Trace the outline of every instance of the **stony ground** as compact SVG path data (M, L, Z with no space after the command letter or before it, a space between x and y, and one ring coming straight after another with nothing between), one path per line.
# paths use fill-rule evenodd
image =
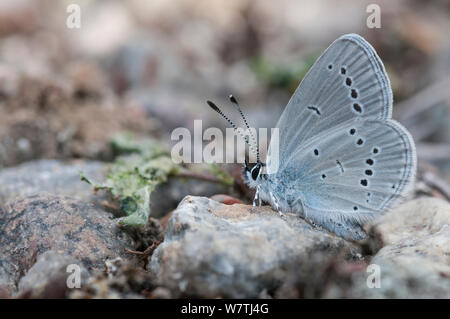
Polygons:
M96 177L104 174L105 166L97 162L79 162L68 164L57 161L42 160L1 171L0 252L0 284L3 296L32 297L145 297L164 298L168 297L295 298L301 297L312 298L450 298L450 204L445 200L429 197L423 197L406 202L366 227L369 238L359 243L347 241L309 224L299 217L287 215L287 220L280 219L276 212L266 206L255 208L223 195L210 198L189 195L189 188L176 186L181 182L175 180L164 186L173 189L161 200L175 203L179 197L187 195L173 212L158 219L152 217L147 227L139 230L125 229L117 225L106 203L109 197L103 195L103 202L93 195L90 185L81 182L77 172L81 167ZM82 288L73 290L66 287L67 274L66 269L71 263L83 267ZM374 270L370 267L380 267L380 288L370 288L366 282Z

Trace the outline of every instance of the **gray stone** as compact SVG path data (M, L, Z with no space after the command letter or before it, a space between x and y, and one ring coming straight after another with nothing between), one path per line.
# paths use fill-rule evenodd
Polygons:
M45 192L53 194L65 195L86 201L96 201L100 198L93 194L92 186L82 181L78 173L82 171L85 175L94 180L102 181L105 175L105 164L100 162L73 161L69 163L55 160L36 160L13 167L7 168L0 171L0 205L17 197L22 196L34 195L38 193Z
M125 248L134 249L134 243L125 233L119 230L115 222L108 213L93 206L75 199L56 195L41 194L27 197L22 197L6 204L1 212L0 219L0 274L3 274L3 284L5 284L5 277L10 288L14 290L19 280L34 264L39 256L50 249L72 257L80 261L82 265L88 269L104 269L104 259L109 258L114 258L118 256L130 260L134 260L134 256L125 252Z
M12 290L10 276L8 272L3 268L1 264L0 265L0 299L8 298L8 297L12 295L13 291Z
M187 196L174 212L167 225L164 242L155 250L151 260L150 267L160 282L180 295L208 297L225 297L238 298L259 296L263 291L277 287L284 279L280 269L299 259L307 260L313 254L318 252L330 256L337 255L344 256L348 259L357 259L359 255L357 247L340 238L312 226L297 216L288 215L286 220L281 219L276 212L268 207L253 208L246 205L225 205L203 197Z
M49 297L56 298L64 298L71 289L77 289L86 284L89 278L89 274L79 261L70 256L62 254L52 250L49 250L40 255L37 261L20 280L18 286L20 295L35 298ZM79 279L80 279L78 287L68 287L67 282L68 280L71 285L73 283L69 276L75 275L74 270L67 267L70 265L75 265L79 270Z
M150 198L150 206L151 216L155 218L160 218L176 208L180 201L187 195L198 196L204 196L209 197L215 195L229 192L229 188L219 183L210 182L178 177L170 177L167 182L157 185Z
M366 283L367 273L360 280L360 285L356 284L354 295L362 297L393 298L450 298L450 204L442 199L434 198L421 198L405 203L384 215L369 227L370 241L374 243L372 247L382 246L369 263L380 266L380 288L368 289Z

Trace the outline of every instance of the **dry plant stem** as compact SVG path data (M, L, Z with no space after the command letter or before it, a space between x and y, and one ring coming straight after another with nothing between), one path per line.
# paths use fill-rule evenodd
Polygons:
M161 242L162 241L155 241L154 243L143 251L136 251L126 248L125 250L129 253L142 256L143 260L144 259L152 255L153 251L158 247Z
M105 200L100 203L105 207L105 208L113 210L118 210L121 208L118 205L112 204Z

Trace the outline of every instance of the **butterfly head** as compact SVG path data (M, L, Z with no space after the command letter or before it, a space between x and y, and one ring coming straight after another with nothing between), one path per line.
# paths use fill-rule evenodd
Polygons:
M248 187L255 188L260 182L261 178L263 175L262 173L264 164L259 161L256 163L248 163L246 160L243 166L243 175L244 181L250 186Z

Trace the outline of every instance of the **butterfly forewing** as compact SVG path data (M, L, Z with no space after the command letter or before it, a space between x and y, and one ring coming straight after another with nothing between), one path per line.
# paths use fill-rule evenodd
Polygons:
M298 87L280 118L277 125L280 131L279 146L279 154L285 154L297 150L303 143L331 127L338 125L357 117L368 118L390 118L392 111L392 93L389 81L381 61L370 44L361 37L355 34L350 34L341 37L332 43L316 62ZM280 169L285 163L285 158L280 155Z

